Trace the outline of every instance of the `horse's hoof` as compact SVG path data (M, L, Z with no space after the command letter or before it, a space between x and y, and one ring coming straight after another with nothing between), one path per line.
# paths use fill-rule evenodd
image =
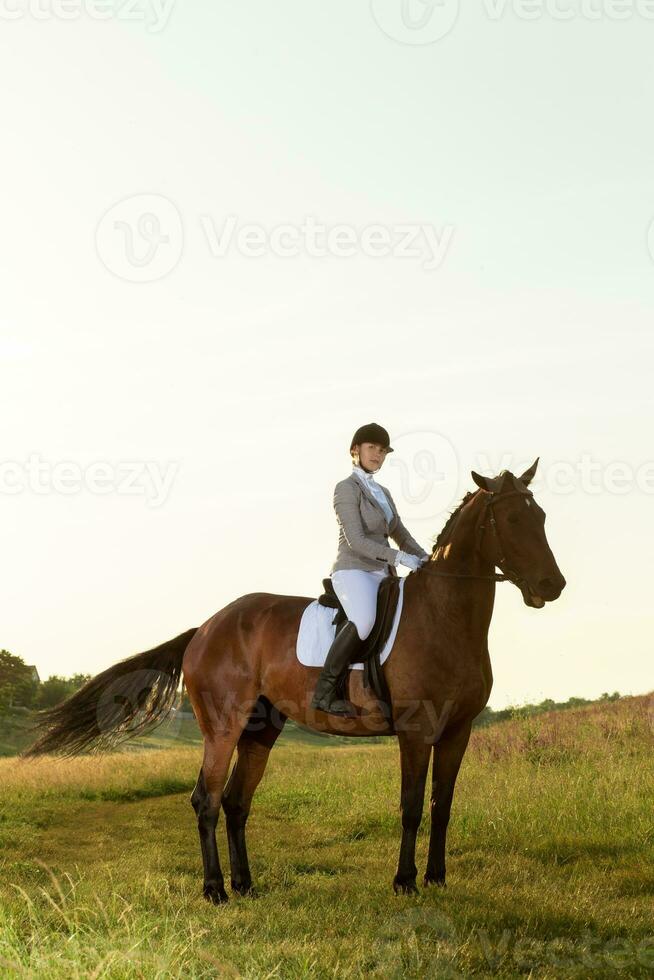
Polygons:
M203 895L205 899L215 905L226 903L229 899L227 894L223 886L216 883L204 884Z
M444 877L430 876L432 875L425 874L423 881L423 885L426 887L433 885L443 888L446 888L446 882Z
M419 894L415 879L409 880L403 880L396 877L393 882L393 887L395 894Z

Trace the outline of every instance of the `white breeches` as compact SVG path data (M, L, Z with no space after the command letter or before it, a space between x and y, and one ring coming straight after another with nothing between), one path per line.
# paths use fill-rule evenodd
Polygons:
M375 622L376 615L377 595L380 583L388 575L385 570L366 571L359 569L341 569L332 573L331 578L335 592L344 609L348 619L354 622L361 640L365 640L371 632Z

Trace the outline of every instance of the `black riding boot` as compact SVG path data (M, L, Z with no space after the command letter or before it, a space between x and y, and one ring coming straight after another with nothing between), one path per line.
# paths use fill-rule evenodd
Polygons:
M349 663L356 662L356 655L365 642L360 639L354 622L348 620L335 637L327 655L326 660L319 677L311 704L311 708L315 708L333 714L349 716L356 716L356 710L350 702L342 699L335 699L335 690L338 679Z

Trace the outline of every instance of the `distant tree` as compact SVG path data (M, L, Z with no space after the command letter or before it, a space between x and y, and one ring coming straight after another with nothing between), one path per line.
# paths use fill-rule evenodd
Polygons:
M508 712L508 716L513 720L526 718L529 714L533 713L533 706L526 703L522 705L511 705L505 710Z
M54 706L64 700L81 687L90 678L91 674L78 674L68 677L56 675L52 675L40 685L35 701L35 706L39 708L46 708Z
M0 652L0 708L19 706L27 707L32 706L38 686L32 667L27 665L22 658L14 655L3 648Z
M88 681L92 678L92 675L87 673L74 673L69 679L73 690L77 690L81 687Z
M486 705L478 715L474 718L473 725L476 727L480 727L492 723L495 719L495 713L491 706Z

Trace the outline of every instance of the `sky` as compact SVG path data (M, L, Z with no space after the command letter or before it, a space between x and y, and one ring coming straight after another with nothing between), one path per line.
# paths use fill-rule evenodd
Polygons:
M540 457L534 491L547 516L548 539L568 585L558 602L529 610L511 584L499 584L489 643L494 675L490 706L652 690L651 556L653 551L654 131L650 125L654 18L645 1L563 0L431 4L416 0L248 3L10 0L0 3L0 76L6 96L3 106L0 341L1 646L37 666L40 675L94 672L200 624L237 596L256 591L316 597L337 553L333 487L351 471L349 444L356 427L373 420L387 427L394 447L377 478L391 490L404 523L426 549L479 473L521 472Z

